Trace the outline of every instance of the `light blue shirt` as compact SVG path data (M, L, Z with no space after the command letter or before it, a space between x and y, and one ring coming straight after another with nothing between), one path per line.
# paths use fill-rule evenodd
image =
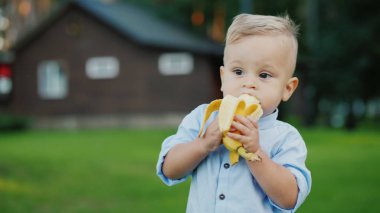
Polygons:
M177 180L170 179L165 176L162 171L162 166L165 157L169 150L177 144L191 142L197 137L207 104L204 104L199 106L184 118L180 125L176 134L165 139L163 143L157 164L157 174L164 183L170 186L184 181L191 175L191 185L188 199L187 208L187 213L234 213L263 212L293 212L302 204L309 193L311 188L311 176L310 171L306 168L305 163L307 152L305 144L300 134L295 128L288 124L277 120L278 110L272 114L261 118L259 121L259 132L261 149L275 162L285 167L295 176L299 191L296 205L294 209L284 209L275 204L263 191L251 173L244 159L240 158L238 164L231 166L229 163L229 151L222 145L215 151L209 154L192 172L181 179ZM206 124L206 128L216 116L218 112L214 112Z

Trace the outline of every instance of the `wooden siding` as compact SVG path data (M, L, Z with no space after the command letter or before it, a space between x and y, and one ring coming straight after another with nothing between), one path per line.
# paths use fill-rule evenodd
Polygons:
M77 114L118 114L141 113L186 112L192 109L199 104L209 102L218 95L219 85L215 79L219 69L216 63L204 56L194 55L194 70L192 74L181 76L162 76L158 70L158 58L160 54L174 51L140 46L109 28L84 12L75 8L71 8L50 27L17 53L13 68L14 72L14 90L12 102L12 111L27 115L54 115ZM66 67L65 71L68 77L68 96L61 100L44 100L39 97L37 89L37 68L40 63L47 60L55 60L63 62ZM87 77L85 71L85 64L87 59L99 56L113 56L119 59L120 67L120 73L115 79L92 80ZM70 23L77 23L80 30L76 36L66 32Z

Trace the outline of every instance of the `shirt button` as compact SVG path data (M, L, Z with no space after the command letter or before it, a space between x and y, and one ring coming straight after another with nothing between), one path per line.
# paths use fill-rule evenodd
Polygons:
M225 163L224 166L225 169L227 169L231 166L230 165L229 163Z
M225 199L225 195L224 194L220 194L219 197L220 200L224 200Z

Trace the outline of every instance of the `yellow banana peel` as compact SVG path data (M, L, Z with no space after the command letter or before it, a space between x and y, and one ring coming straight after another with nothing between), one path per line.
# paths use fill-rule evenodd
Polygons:
M218 99L211 102L205 111L205 115L203 119L200 131L198 137L201 137L203 132L204 126L207 121L212 113L213 112L219 110L218 118L219 128L223 135L222 141L224 145L230 152L230 161L231 165L235 165L239 160L239 155L248 160L253 161L262 160L259 156L254 153L250 153L244 148L240 142L227 137L227 133L230 129L233 120L235 115L240 115L250 117L257 121L259 120L263 113L263 111L259 102L256 98L247 94L240 95L238 98L230 95L225 96L223 99Z

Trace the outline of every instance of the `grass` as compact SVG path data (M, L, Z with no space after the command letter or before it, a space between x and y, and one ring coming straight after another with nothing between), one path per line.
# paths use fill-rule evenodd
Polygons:
M380 208L376 203L380 196L380 172L378 165L380 161L380 132L363 130L358 132L350 132L335 130L330 131L326 130L308 130L303 132L305 140L308 141L308 148L309 152L307 164L312 172L313 182L312 191L304 205L300 208L300 212L379 212Z
M0 213L35 212L41 213L50 212L185 212L189 182L172 187L165 186L155 174L155 166L162 139L175 132L171 130L82 130L80 131L29 131L18 133L0 133ZM356 132L347 132L340 130L312 129L301 129L302 134L307 142L309 153L307 164L312 172L313 181L312 192L298 212L379 212L380 208L375 204L380 197L380 173L377 165L380 161L380 132L363 130Z
M136 212L151 212L156 209L167 209L171 212L177 212L184 209L186 201L186 184L171 188L165 187L155 175L155 164L162 139L173 131L142 131L108 130L109 131L51 132L28 132L20 134L11 134L1 135L0 148L0 212Z

